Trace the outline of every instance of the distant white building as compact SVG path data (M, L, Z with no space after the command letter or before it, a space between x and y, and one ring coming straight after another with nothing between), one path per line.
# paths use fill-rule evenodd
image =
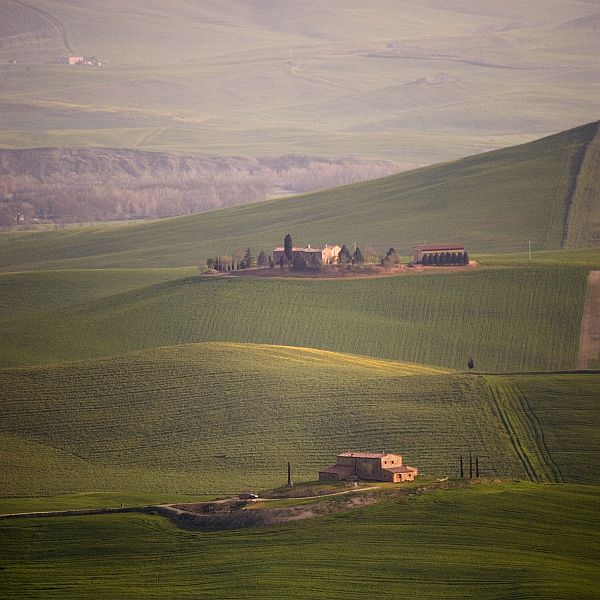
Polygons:
M339 254L341 247L337 245L332 246L325 244L324 248L312 248L309 244L305 247L293 247L292 250L293 256L298 255L302 255L306 260L307 264L311 264L313 257L318 256L322 264L327 265L337 264ZM283 247L276 247L272 253L274 262L277 263L286 255Z

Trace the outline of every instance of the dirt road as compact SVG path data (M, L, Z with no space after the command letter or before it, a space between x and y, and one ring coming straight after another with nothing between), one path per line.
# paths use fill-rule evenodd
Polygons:
M579 350L577 364L577 369L584 369L597 367L600 360L600 271L593 271L589 274L585 304L581 325ZM591 361L596 361L596 365L591 364Z

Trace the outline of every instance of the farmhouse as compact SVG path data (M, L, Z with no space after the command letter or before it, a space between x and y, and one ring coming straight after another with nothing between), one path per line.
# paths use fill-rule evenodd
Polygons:
M464 246L451 244L437 244L431 245L423 244L414 247L414 254L413 261L415 264L432 265L468 265L468 256Z
M341 249L338 245L330 246L327 244L322 248L312 248L309 244L305 247L292 247L293 256L302 255L308 264L313 264L313 257L317 257L321 262L323 264L330 265L336 263ZM275 263L278 263L282 257L285 257L285 252L283 247L278 247L273 250L273 259Z
M397 483L405 481L412 481L418 474L418 468L402 465L402 456L383 452L374 453L368 452L355 452L347 451L338 455L336 464L319 471L319 481L333 481L355 479L364 479Z

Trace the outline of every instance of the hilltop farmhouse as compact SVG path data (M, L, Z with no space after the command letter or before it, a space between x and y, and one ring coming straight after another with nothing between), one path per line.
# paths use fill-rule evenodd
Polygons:
M323 248L312 248L309 244L305 247L293 247L292 250L293 255L292 260L295 256L300 255L306 260L307 264L312 264L312 258L317 257L323 265L329 265L336 264L341 248L339 245L330 246L326 243ZM272 256L276 265L283 257L285 260L285 251L283 247L278 247L273 250Z
M402 456L383 452L374 453L368 452L354 452L349 451L338 454L336 464L319 471L319 481L335 481L355 479L361 479L381 481L396 483L413 480L418 474L418 468L402 465Z

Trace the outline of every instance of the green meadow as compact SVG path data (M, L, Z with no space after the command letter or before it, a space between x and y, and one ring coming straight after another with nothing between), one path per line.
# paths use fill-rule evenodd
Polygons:
M600 454L595 443L600 427L596 405L599 374L483 376L454 372L411 364L302 348L224 343L211 343L155 349L113 358L62 365L0 370L1 401L4 411L0 431L0 465L5 476L0 493L4 496L51 496L86 491L154 495L228 494L244 488L267 489L286 482L286 462L292 462L295 480L311 480L343 448L400 449L408 464L416 464L423 472L439 476L458 476L459 455L465 458L471 450L480 460L482 475L548 482L597 482L600 475ZM516 388L521 392L516 402L510 392Z
M340 514L269 528L207 533L179 530L163 518L145 515L119 515L0 521L0 583L5 597L34 598L249 598L309 598L332 599L341 597L495 599L501 598L568 599L596 598L597 592L599 495L597 487L577 485L539 485L522 483L478 485L386 502Z
M224 341L273 344L315 348L464 370L469 354L475 358L479 371L565 370L575 368L579 331L588 270L584 268L545 267L476 269L470 272L413 274L374 279L330 280L188 277L47 311L33 328L30 314L0 320L0 334L5 342L0 349L0 364L7 366L52 363L113 355L147 348L206 341Z

